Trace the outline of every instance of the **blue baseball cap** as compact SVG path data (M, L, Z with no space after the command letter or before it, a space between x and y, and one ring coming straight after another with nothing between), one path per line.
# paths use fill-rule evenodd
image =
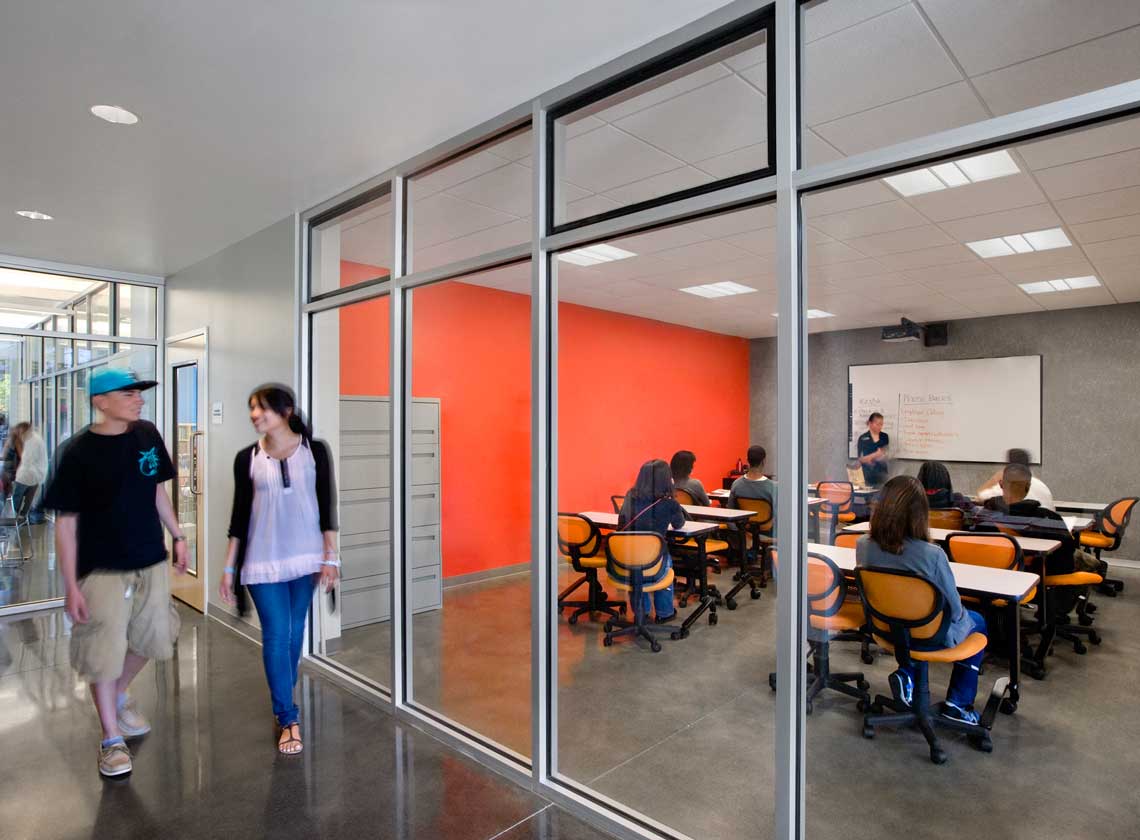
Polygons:
M89 385L89 393L92 397L119 390L135 390L144 391L155 387L158 383L153 380L139 380L133 370L126 368L109 367L92 374Z

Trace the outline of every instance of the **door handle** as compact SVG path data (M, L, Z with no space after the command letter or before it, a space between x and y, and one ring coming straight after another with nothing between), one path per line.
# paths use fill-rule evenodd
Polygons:
M191 438L190 455L190 491L193 495L198 496L202 495L200 483L200 473L199 466L200 448L199 444L205 433L200 431L192 432Z

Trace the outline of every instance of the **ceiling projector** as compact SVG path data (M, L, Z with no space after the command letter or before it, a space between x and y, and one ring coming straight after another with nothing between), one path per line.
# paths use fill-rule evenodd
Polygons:
M899 325L882 327L881 341L890 342L917 341L923 340L924 328L920 325L904 317L903 316Z

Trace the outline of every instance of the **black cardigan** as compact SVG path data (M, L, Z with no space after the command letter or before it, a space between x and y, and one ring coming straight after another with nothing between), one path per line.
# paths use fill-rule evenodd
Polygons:
M239 539L238 550L234 566L234 587L239 615L245 615L248 611L245 588L241 583L241 570L244 563L250 522L254 489L251 474L252 457L258 451L259 443L239 449L234 461L234 495L228 537ZM303 438L302 444L309 447L315 462L315 484L321 532L338 530L336 505L335 481L327 445L322 441Z

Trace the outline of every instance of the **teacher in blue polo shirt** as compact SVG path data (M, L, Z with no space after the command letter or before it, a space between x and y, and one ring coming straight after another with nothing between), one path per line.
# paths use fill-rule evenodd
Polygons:
M857 443L858 460L862 467L865 484L871 487L881 487L888 477L889 436L882 431L884 420L882 413L874 412L869 417L867 422L868 430L859 437Z

